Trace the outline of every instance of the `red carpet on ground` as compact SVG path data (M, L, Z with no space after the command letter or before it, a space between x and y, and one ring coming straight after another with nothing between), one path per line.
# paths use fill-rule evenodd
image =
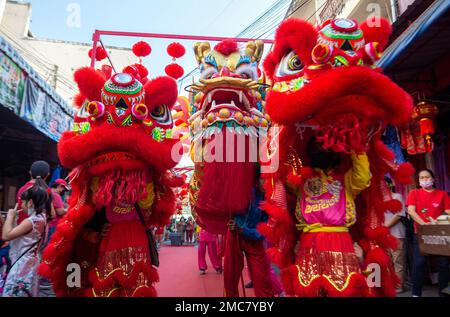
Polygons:
M208 270L205 275L200 275L197 260L197 247L191 246L162 246L160 252L160 266L158 270L160 278L160 282L156 284L156 287L159 297L223 297L223 275L217 274L212 267L207 255ZM245 289L246 297L254 297L254 293L252 289ZM244 282L248 284L249 280L247 274L248 270L244 268ZM242 295L242 286L239 284L239 290Z

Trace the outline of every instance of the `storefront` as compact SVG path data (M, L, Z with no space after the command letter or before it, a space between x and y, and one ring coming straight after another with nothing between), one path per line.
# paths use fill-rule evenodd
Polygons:
M383 68L384 72L413 96L415 103L415 114L408 126L396 127L397 135L390 136L391 140L397 138L396 142L401 146L402 150L398 155L411 162L416 169L429 168L435 172L437 179L437 187L450 192L450 79L450 44L448 40L450 36L450 1L435 1L425 9L420 4L424 1L417 1L418 3L410 7L396 22L393 26L395 39L389 46L378 65Z
M28 170L33 161L42 159L50 163L52 170L58 166L57 143L63 131L71 129L73 114L72 109L29 65L7 41L0 37L0 147L2 155L0 157L0 210L6 210L14 206L16 190L29 179Z

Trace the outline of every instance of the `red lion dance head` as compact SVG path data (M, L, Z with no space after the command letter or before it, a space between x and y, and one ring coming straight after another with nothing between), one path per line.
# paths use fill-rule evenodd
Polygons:
M114 74L108 81L103 72L90 68L81 68L75 72L74 76L80 91L77 100L84 100L83 104L75 119L74 130L63 134L58 146L58 151L61 162L66 168L72 169L70 179L73 190L69 203L69 210L66 216L60 221L49 245L44 252L40 273L52 280L56 294L60 296L75 295L98 295L94 291L108 289L118 285L132 285L137 279L145 278L148 283L145 287L141 287L132 294L124 292L111 295L126 296L150 296L156 294L152 285L157 279L157 272L148 262L140 268L130 259L134 272L127 271L129 267L122 263L116 264L120 269L110 274L102 280L91 278L93 267L98 266L103 251L95 246L101 229L94 230L101 221L101 212L113 205L115 210L122 210L122 216L139 204L147 226L152 225L160 226L166 224L174 211L174 196L170 187L177 182L167 171L176 165L171 156L172 147L177 140L171 139L172 123L171 110L177 98L177 87L175 81L167 77L161 77L147 82L144 86L134 75L127 73ZM77 263L81 265L83 285L77 292L71 291L66 284L67 268L68 263ZM131 249L135 242L122 239L120 243L128 243Z
M308 173L308 168L301 168L309 163L306 153L309 140L314 136L328 150L342 154L366 152L369 158L372 177L371 185L361 196L361 206L358 210L358 221L355 230L355 236L365 252L365 265L375 262L381 264L383 284L381 288L373 288L373 295L395 295L395 276L390 268L386 249L394 247L396 242L389 234L389 230L382 226L384 219L384 212L394 206L391 196L383 179L385 174L389 173L399 182L408 183L413 170L409 163L399 166L394 163L394 154L381 142L381 132L388 124L399 125L409 121L412 111L412 99L408 94L377 69L375 63L380 57L387 43L391 30L388 22L383 19L368 20L360 25L354 20L346 19L338 19L326 22L317 28L302 20L290 19L283 22L276 33L274 48L265 61L265 71L274 84L266 99L266 109L273 121L282 127L279 152L282 164L276 177L295 182L295 175ZM285 255L277 254L278 260Z

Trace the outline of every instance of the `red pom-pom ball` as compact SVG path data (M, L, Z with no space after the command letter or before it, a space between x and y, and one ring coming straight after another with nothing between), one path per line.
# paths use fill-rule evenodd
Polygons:
M107 56L107 52L102 48L104 47L98 46L96 50L96 59L97 61L101 61L105 59ZM92 48L88 53L89 57L92 58L93 50Z
M165 71L167 75L175 79L178 79L184 75L184 69L179 65L175 63L169 64L171 65L166 66Z
M170 56L174 58L180 58L185 55L186 51L185 47L179 43L177 42L173 42L175 43L171 43L167 48L167 52L169 55Z
M150 45L147 43L143 41L140 41L133 45L132 50L134 54L138 57L145 57L151 54L152 50Z
M237 52L239 50L237 42L233 40L229 39L227 39L217 44L214 48L214 50L215 50L226 56L228 56L233 53Z

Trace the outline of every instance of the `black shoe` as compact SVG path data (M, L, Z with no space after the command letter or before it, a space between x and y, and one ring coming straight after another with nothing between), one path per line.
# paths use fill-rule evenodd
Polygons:
M253 288L253 282L251 281L245 285L245 288Z
M216 270L217 274L222 274L223 273L223 269L221 268L220 268Z
M200 275L205 275L206 273L206 271L204 270L200 270Z

